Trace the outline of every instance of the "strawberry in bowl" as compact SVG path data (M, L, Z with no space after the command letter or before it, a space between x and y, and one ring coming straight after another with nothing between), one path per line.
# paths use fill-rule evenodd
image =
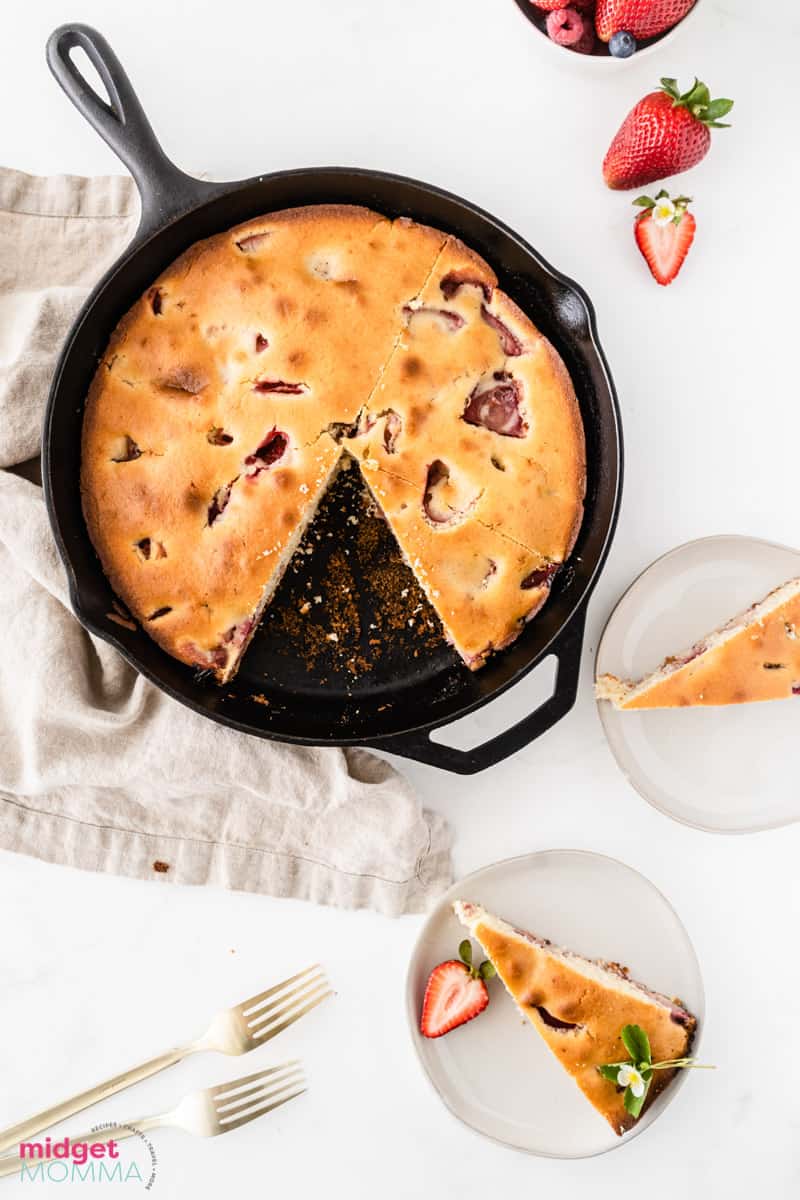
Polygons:
M679 23L694 6L696 0L597 0L595 23L597 35L601 42L607 43L611 54L616 57L626 58L635 53L640 42L662 35Z

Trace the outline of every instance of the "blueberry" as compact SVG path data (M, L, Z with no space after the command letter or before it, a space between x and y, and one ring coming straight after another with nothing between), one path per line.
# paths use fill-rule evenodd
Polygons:
M637 49L637 44L633 35L626 31L621 31L612 35L609 44L609 50L612 56L620 58L627 58L633 55Z

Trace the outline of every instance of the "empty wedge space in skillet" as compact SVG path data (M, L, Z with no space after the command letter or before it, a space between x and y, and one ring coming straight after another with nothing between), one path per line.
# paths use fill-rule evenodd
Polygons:
M463 659L473 668L510 641L546 598L552 573L572 548L583 501L583 436L571 383L554 350L499 290L489 266L454 238L403 218L391 221L361 207L316 206L267 215L192 246L160 276L117 326L92 384L84 417L81 487L87 526L112 586L137 620L168 653L225 681L231 677L345 452L364 464L378 505L385 493L389 523ZM414 478L375 487L375 452ZM451 498L461 479L475 492L462 511L452 511ZM380 448L371 450L379 426Z
M654 1062L670 1062L688 1055L698 1022L680 1003L629 978L626 970L615 963L591 959L552 944L547 939L516 928L476 904L460 900L453 905L456 916L478 942L494 966L509 995L595 1109L607 1120L618 1136L624 1134L636 1120L624 1107L624 1090L598 1072L597 1067L627 1060L629 1056L620 1035L625 1024L639 1025L648 1034ZM674 1069L654 1071L646 1103L647 1107L675 1075Z

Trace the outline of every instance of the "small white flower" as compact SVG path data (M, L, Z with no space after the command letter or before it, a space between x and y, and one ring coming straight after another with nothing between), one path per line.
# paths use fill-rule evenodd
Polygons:
M656 225L662 227L671 223L674 219L676 215L676 208L674 203L667 195L656 200L655 204L652 210L652 219Z
M644 1095L645 1087L645 1082L640 1072L631 1064L626 1064L620 1067L617 1078L618 1085L623 1088L629 1088L635 1098L640 1098Z

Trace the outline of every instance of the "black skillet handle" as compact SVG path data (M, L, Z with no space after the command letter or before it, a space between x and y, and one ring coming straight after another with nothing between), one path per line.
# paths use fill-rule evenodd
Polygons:
M207 199L226 190L225 185L206 183L187 175L172 163L162 150L128 77L111 46L98 31L87 25L75 23L61 26L50 35L46 48L47 61L51 71L64 92L131 172L141 195L142 213L135 241L142 240L150 233ZM76 47L82 48L97 71L107 91L110 103L98 95L69 54Z
M494 765L527 746L547 731L569 712L576 700L586 617L585 604L549 648L548 654L554 654L558 660L555 689L550 698L511 728L471 750L462 751L431 740L427 731L412 732L370 743L377 748L459 774L474 774Z

